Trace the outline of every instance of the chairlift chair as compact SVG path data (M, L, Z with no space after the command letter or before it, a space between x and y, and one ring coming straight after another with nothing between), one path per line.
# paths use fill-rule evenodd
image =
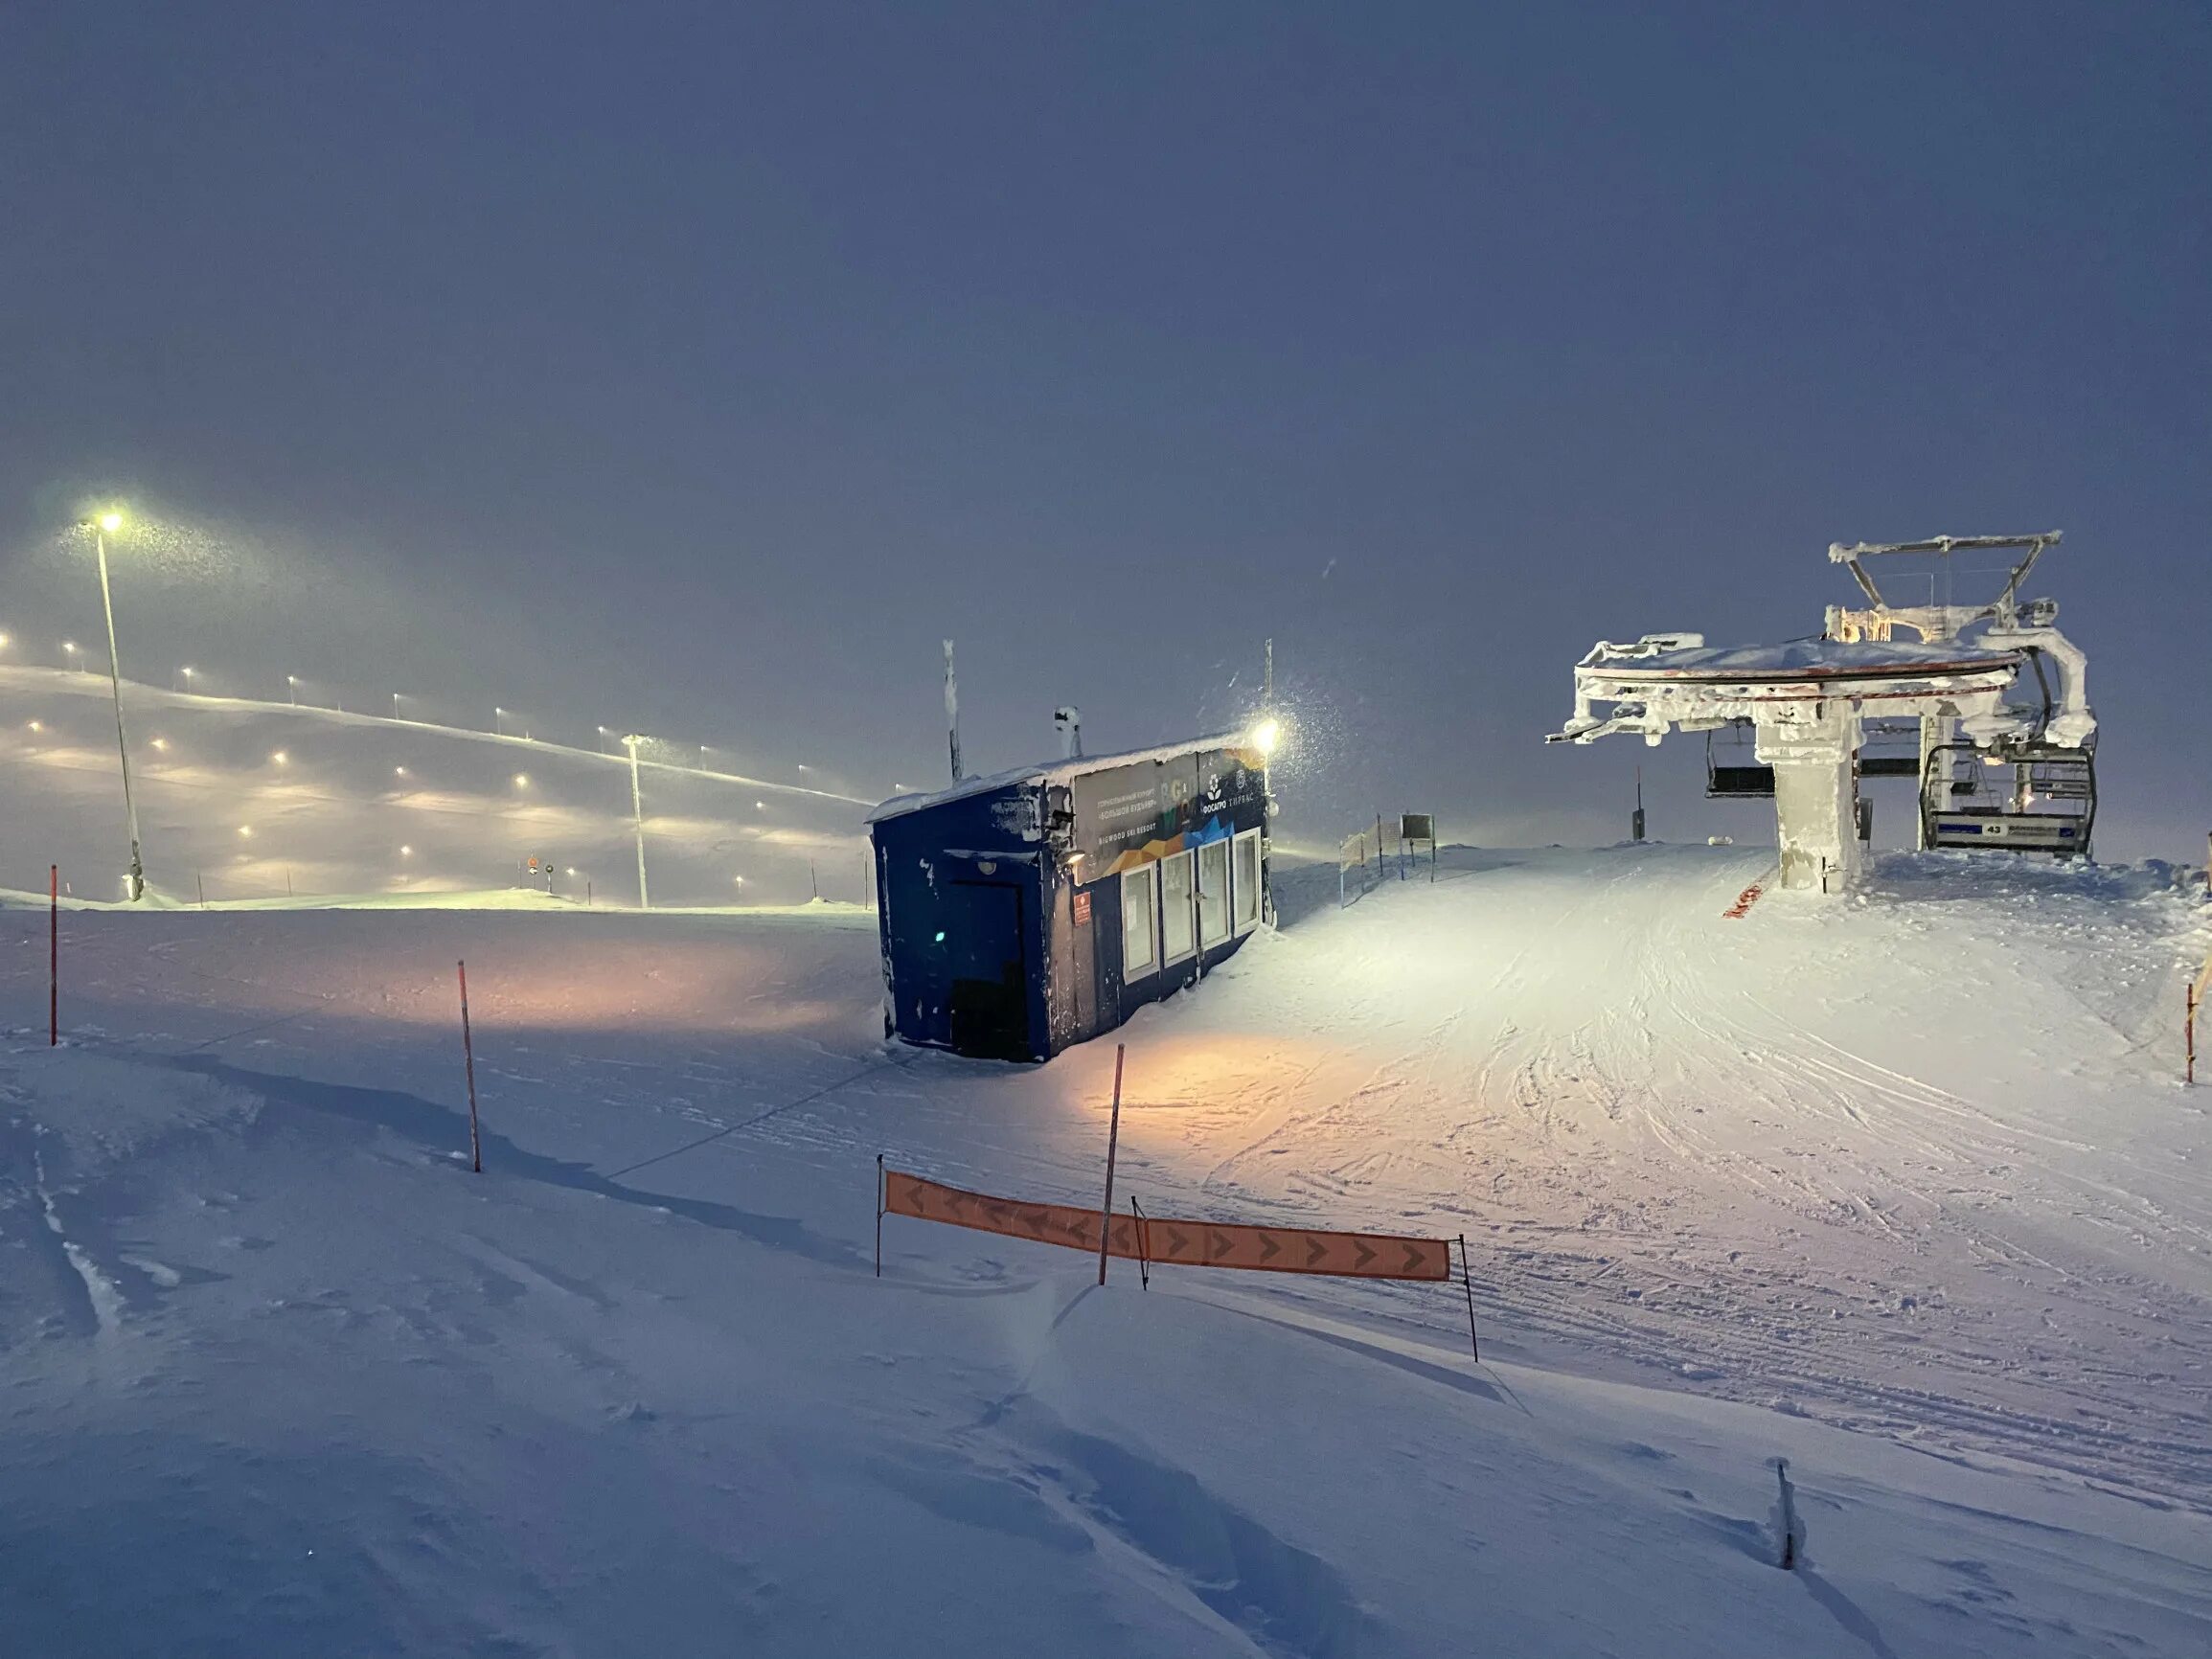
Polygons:
M1775 794L1774 767L1757 761L1753 727L1749 721L1733 721L1706 733L1707 785L1705 792L1707 799L1771 799ZM1725 733L1725 740L1715 741Z
M1919 721L1869 720L1864 723L1861 744L1857 758L1859 778L1906 778L1918 781L1922 773Z
M2096 789L2092 746L2076 748L2031 740L1985 747L1964 740L1935 746L1929 753L1920 790L1924 844L1927 848L2042 853L2061 858L2090 856Z

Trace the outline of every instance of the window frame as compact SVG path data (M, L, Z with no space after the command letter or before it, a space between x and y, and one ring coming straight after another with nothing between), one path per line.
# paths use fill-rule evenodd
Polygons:
M1263 920L1265 909L1265 850L1262 844L1263 830L1255 828L1236 832L1230 839L1230 901L1231 936L1240 938L1257 929ZM1243 887L1238 877L1238 851L1247 844L1251 845L1253 876L1250 918L1246 920L1242 916Z
M1121 909L1120 929L1121 971L1123 983L1128 984L1157 973L1162 966L1161 952L1162 941L1158 898L1160 885L1152 864L1148 862L1121 873L1119 877ZM1144 962L1132 967L1129 960L1129 924L1132 908L1129 896L1132 882L1141 883L1146 893L1145 906L1150 953Z
M1187 848L1154 861L1160 870L1157 887L1160 926L1159 954L1163 967L1172 967L1197 956L1198 919L1195 911L1197 871L1193 852ZM1166 868L1179 860L1185 862L1190 872L1185 904L1193 909L1187 920L1191 942L1189 947L1178 952L1170 953L1166 928L1167 898Z

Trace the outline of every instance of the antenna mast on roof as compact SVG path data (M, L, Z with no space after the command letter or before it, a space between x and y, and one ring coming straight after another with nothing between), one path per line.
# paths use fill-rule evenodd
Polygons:
M945 657L945 704L947 723L951 780L955 784L963 779L958 722L958 697L954 660L954 641L947 639L943 642Z

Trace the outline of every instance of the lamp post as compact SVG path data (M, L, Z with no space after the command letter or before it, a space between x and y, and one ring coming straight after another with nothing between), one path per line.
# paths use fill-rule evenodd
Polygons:
M289 700L292 706L298 707L298 694L299 679L297 675L286 674Z
M633 815L641 910L650 909L647 878L639 760L639 745L644 739L637 735L625 736L622 740L627 749L632 788Z
M132 793L124 714L120 693L120 666L104 536L121 528L122 514L111 511L87 523L94 535L105 623L110 648L111 689L114 705L130 855L127 882L128 898L135 903L144 897L145 881L140 833Z

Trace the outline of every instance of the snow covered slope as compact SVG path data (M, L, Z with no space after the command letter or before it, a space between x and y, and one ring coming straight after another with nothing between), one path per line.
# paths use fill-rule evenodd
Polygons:
M1733 849L1450 854L1439 884L1390 886L1341 914L1288 882L1288 926L1130 1027L1121 1179L1152 1208L1470 1235L1486 1363L1470 1360L1457 1289L1116 1272L1105 1292L1070 1254L891 1219L882 1282L872 1273L874 1155L969 1184L1081 1202L1098 1191L1110 1044L1017 1070L881 1045L872 918L401 913L64 915L67 1045L43 1045L44 917L0 910L0 1622L29 1652L1068 1653L2197 1654L2212 1647L2212 1435L2207 1435L2205 1116L2177 1082L2179 964L2212 944L2204 913L2156 875L1892 862L1865 904L1722 910L1761 868ZM488 1173L468 1175L451 973L469 960ZM1788 1456L1809 1529L1808 1571L1767 1565L1772 1456Z

